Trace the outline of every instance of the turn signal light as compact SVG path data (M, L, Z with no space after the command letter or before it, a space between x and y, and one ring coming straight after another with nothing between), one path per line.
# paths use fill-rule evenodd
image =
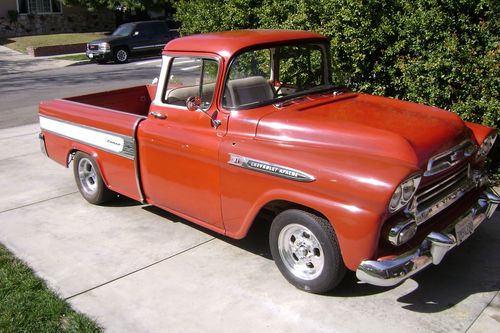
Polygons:
M392 245L399 246L407 242L414 237L417 231L417 225L415 221L411 221L404 223L400 223L391 228L389 232L388 240Z

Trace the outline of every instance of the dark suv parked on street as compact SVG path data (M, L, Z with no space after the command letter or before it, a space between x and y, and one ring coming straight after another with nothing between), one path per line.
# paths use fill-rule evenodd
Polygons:
M143 21L141 22L133 22L120 25L109 37L104 38L92 41L87 44L87 49L86 54L89 59L102 63L112 60L116 63L123 63L127 62L130 56L140 53L153 52L157 52L161 51L165 44L172 39L178 37L177 32L170 30L167 24L163 21Z

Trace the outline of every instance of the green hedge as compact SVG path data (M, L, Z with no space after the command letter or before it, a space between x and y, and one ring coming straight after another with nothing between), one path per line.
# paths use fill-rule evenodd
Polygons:
M347 0L183 0L177 2L177 18L182 24L182 34L250 28L277 28L311 30L321 33L331 39L331 51L333 68L343 75L347 85L353 90L394 97L441 107L458 113L463 119L500 128L500 66L499 62L500 0L388 0L383 2L372 0L361 1Z

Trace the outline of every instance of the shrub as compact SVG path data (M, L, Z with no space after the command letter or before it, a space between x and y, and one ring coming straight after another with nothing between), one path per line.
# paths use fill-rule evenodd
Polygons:
M11 24L17 22L19 14L17 10L8 10L7 12L7 16Z
M374 0L358 1L338 0L182 0L177 3L177 19L182 23L181 34L249 28L278 28L311 30L321 33L330 39L332 63L336 72L340 73L349 87L353 90L394 97L437 106L457 113L464 119L500 128L500 68L498 61L500 46L499 40L500 24L500 2L493 0L389 0L382 2Z

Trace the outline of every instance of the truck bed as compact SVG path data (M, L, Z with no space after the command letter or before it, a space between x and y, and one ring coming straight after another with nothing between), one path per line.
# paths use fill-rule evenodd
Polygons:
M96 93L66 98L62 99L65 100L90 105L122 112L134 114L134 115L147 116L152 99L156 90L156 86L148 85L142 85L144 86L139 86L115 90Z
M156 90L156 86L140 86L55 100L41 102L39 111L42 134L46 139L44 144L47 154L50 158L63 165L68 167L73 151L82 151L97 159L102 176L106 184L115 184L111 189L115 191L137 200L142 200L137 184L136 151L136 129L141 120L147 117L152 98Z

